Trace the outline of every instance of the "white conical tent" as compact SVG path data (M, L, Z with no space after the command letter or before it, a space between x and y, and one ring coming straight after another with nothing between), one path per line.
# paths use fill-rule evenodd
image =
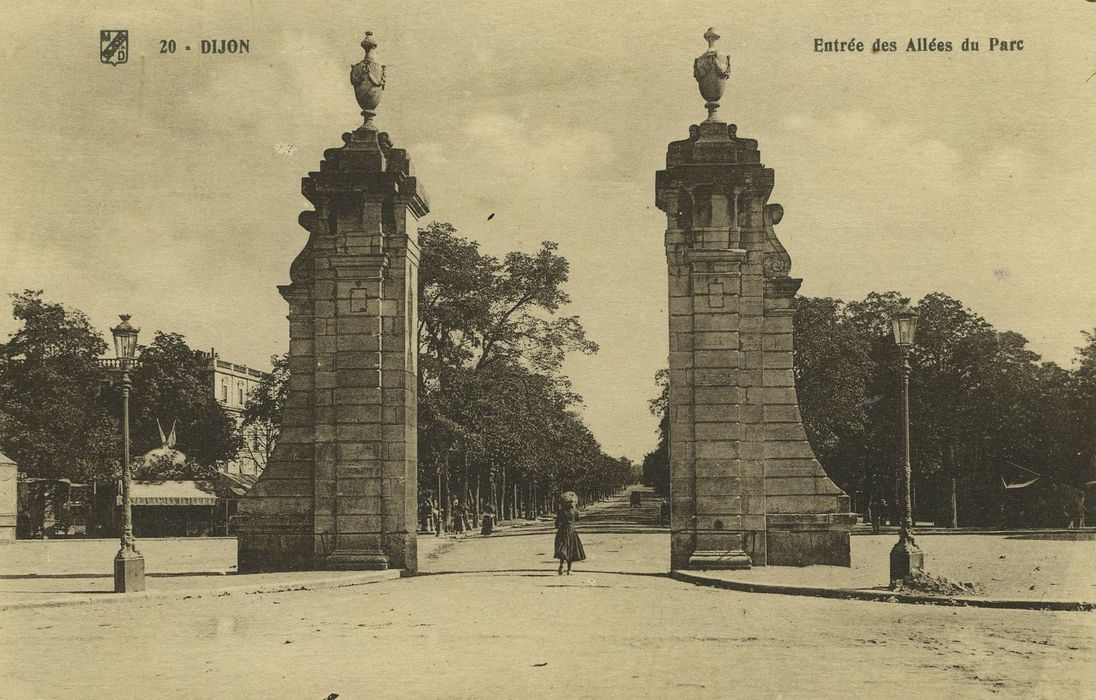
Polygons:
M187 458L185 454L178 450L174 449L176 442L176 422L173 422L170 434L166 436L158 419L156 420L161 442L161 446L145 453L140 459L141 463L146 465L161 461L166 458L170 460L172 464L180 465L184 464Z

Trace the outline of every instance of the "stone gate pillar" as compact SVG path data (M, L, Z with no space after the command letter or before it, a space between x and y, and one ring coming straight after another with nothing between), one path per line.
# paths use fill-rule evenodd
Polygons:
M290 306L289 394L274 455L258 481L240 504L237 519L240 572L304 569L416 569L417 451L417 290L418 251L413 220L429 211L424 192L414 176L406 151L394 147L386 134L378 132L371 121L385 84L384 68L371 58L376 44L369 32L362 43L367 56L352 68L351 79L366 122L343 138L344 146L326 151L319 170L302 179L302 192L315 209L301 213L298 223L310 233L307 243L290 267L291 284L278 288Z
M827 478L805 437L794 383L792 347L793 298L802 280L789 277L790 258L773 231L783 215L781 205L767 202L774 185L774 171L761 165L757 141L738 137L736 126L719 120L717 112L731 63L713 48L718 35L708 30L709 50L695 60L694 71L709 111L708 120L690 128L689 138L669 144L666 169L656 175L656 204L667 214L666 249L669 274L671 526L672 568L747 568L753 565L849 564L849 527L855 520L846 495Z

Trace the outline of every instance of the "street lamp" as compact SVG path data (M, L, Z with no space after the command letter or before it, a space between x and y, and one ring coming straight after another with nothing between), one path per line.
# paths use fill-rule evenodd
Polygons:
M145 587L145 565L143 557L136 548L133 533L131 493L129 414L129 396L131 388L129 369L135 362L135 355L139 330L129 323L130 315L122 314L118 326L111 328L115 346L118 368L121 373L123 404L123 422L122 502L123 524L120 540L121 545L114 561L114 589L116 593L143 591Z
M909 379L911 371L909 356L915 337L918 313L905 304L891 319L894 337L901 355L900 371L902 390L902 458L898 474L898 486L901 505L900 533L899 540L890 551L890 579L892 583L924 568L924 554L914 542L910 482L911 476L909 402Z

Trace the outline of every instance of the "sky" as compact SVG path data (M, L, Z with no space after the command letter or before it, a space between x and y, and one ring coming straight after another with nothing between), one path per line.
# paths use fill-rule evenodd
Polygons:
M347 77L366 29L374 32L389 81L375 122L409 153L432 210L419 224L447 220L493 255L554 240L571 263L570 307L602 350L569 360L566 369L584 399L583 416L607 452L639 459L657 443L656 422L646 409L667 356L665 216L654 207L654 172L664 167L666 146L707 115L690 71L708 25L717 27L733 68L719 115L760 144L763 162L777 174L772 199L787 211L778 229L805 295L858 299L870 291L898 290L914 299L937 290L958 298L997 327L1021 332L1044 358L1069 366L1083 330L1096 328L1096 214L1092 202L1096 173L1096 1L919 3L598 2L263 2L121 3L27 2L7 11L0 70L0 293L43 288L47 298L83 310L106 336L118 313L130 313L147 341L154 330L174 331L232 361L263 368L288 346L287 307L276 291L307 235L295 222L307 205L299 181L362 120ZM98 62L100 29L129 30L129 63L110 67ZM201 55L201 39L249 39L248 55ZM814 39L865 41L864 53L815 53ZM919 37L952 41L951 53L905 52L907 41ZM1025 40L1022 52L989 52L989 37ZM875 38L898 42L894 54L869 51ZM981 41L979 53L959 51L965 36ZM0 339L16 325L2 314ZM176 41L176 53L159 53L169 38Z

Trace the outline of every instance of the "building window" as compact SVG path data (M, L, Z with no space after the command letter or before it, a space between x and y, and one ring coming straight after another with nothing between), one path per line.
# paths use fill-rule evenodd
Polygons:
M228 387L227 380L222 380L222 395L221 399L223 403L228 403Z
M241 383L238 388L238 401L240 405L244 405L244 389Z

